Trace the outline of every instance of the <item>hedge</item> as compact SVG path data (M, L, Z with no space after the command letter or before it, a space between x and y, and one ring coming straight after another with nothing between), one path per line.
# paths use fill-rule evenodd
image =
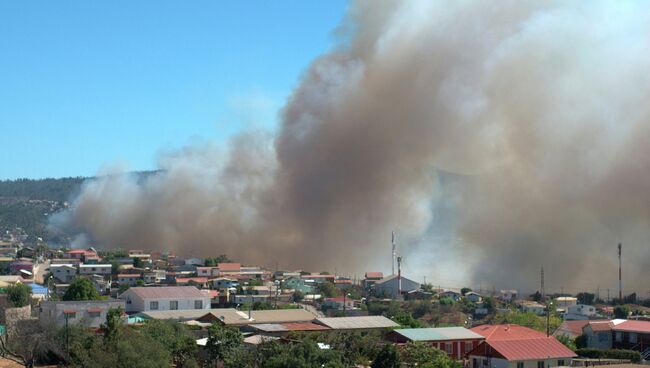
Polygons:
M577 349L576 353L581 357L596 359L614 359L629 360L633 362L637 363L641 361L641 356L640 352L632 350L605 349L604 349L582 348L584 349Z

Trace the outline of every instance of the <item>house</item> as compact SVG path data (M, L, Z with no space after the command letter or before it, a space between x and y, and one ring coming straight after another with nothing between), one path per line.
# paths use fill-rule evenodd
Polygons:
M555 298L555 304L559 312L560 311L566 311L570 306L574 306L577 305L577 298L573 297L562 296L564 297L559 297Z
M397 323L383 316L357 316L353 317L340 317L318 318L313 321L316 323L325 326L333 330L342 331L360 331L360 332L376 330L386 330L395 328L400 326Z
M97 328L106 322L106 317L109 309L122 308L124 311L125 305L124 300L110 299L108 300L76 301L44 301L40 303L39 323L44 327L52 325L63 326L67 323L82 323L88 327Z
M119 299L125 300L127 312L157 311L178 310L188 310L192 309L199 310L210 309L210 294L200 290L193 286L167 286L165 287L132 287L119 295Z
M588 348L607 349L630 349L645 352L650 346L650 321L629 320L616 319L609 321L589 321L583 328L583 333L586 337L586 343Z
M27 258L20 258L15 260L9 264L9 268L10 274L15 275L19 275L23 273L20 271L27 271L29 275L32 275L34 266L32 260Z
M465 299L475 303L481 303L483 299L481 295L475 292L471 291L469 292L467 292L464 296Z
M509 290L500 290L499 296L498 298L503 301L507 302L511 302L517 299L518 295L518 291L516 290L511 289Z
M300 277L304 280L311 280L313 283L318 284L329 282L334 283L335 277L335 275L325 274L310 274L306 275L303 275Z
M238 274L240 273L241 269L241 264L239 263L219 263L218 262L217 267L219 271L219 275Z
M314 286L310 285L303 279L295 277L291 277L286 279L282 282L283 288L290 289L302 292L304 294L310 294L314 293Z
M401 293L406 293L420 288L420 284L414 281L402 276L398 279L398 275L392 275L375 282L373 289L374 296L395 299L402 297Z
M77 269L74 265L70 264L51 264L49 268L50 272L56 281L66 284L70 283L75 277L77 273Z
M471 363L472 368L488 367L505 368L545 368L565 366L570 366L576 354L552 336L548 337L543 333L518 325L483 325L470 329L474 332L485 337L484 341L467 354Z
M455 302L459 301L461 298L461 294L457 292L450 290L446 290L448 291L444 291L438 294L439 298L449 298Z
M567 337L571 339L575 339L577 337L582 335L584 326L590 322L586 320L572 320L568 321L564 321L556 330L553 334L554 337L563 336Z
M232 278L220 277L209 281L212 283L212 287L216 289L224 289L235 288L240 285L239 284L238 280Z
M208 278L206 277L188 277L186 278L182 277L178 277L174 280L176 281L176 285L182 286L187 285L192 285L197 286L203 288L207 287L208 282Z
M582 331L586 338L586 345L588 348L607 349L611 349L613 345L612 327L613 327L615 321L603 320L601 321L590 321L583 327ZM614 320L620 323L621 320Z
M238 304L245 304L249 303L262 302L273 303L277 301L285 303L291 302L292 296L288 294L274 295L267 294L265 295L239 294L235 295L230 294L233 303Z
M537 302L533 301L529 301L525 300L520 303L520 308L523 312L528 313L533 313L540 316L545 314L546 310L545 306Z
M268 336L285 337L292 332L322 332L330 330L328 327L311 322L290 322L286 323L276 323L254 324L250 326L254 331L257 334L264 336Z
M356 304L357 306L361 301L357 301L350 298L345 298L342 296L338 296L340 297L325 298L322 304L322 309L327 309L344 310L342 309L350 310L354 309Z
M161 283L165 281L166 277L166 270L155 269L144 273L143 276L144 282L147 284Z
M126 285L133 286L137 285L137 281L141 279L141 276L138 274L118 274L117 280L120 285Z
M459 360L485 340L485 337L470 330L463 327L443 327L441 328L417 328L397 329L390 332L387 336L388 340L398 344L404 344L410 342L421 342L446 352L452 358Z
M334 285L338 288L343 290L350 289L352 286L352 280L339 278L334 280Z
M383 273L381 272L365 272L365 277L363 281L363 287L367 289L371 288L375 283L376 282L382 279L383 279Z
M587 320L598 315L595 307L593 306L581 304L578 304L567 307L564 316L564 320Z
M219 271L220 270L216 267L207 267L197 266L196 268L196 272L198 277L210 277L218 275Z
M205 259L201 258L189 258L184 260L184 263L187 265L201 266L205 264Z
M112 264L80 264L79 267L79 273L82 275L94 275L92 274L99 275L110 276L112 273Z
M82 261L87 257L97 257L98 255L95 249L91 247L92 248L84 249L75 249L69 250L66 254L65 252L65 257L68 258L76 259Z

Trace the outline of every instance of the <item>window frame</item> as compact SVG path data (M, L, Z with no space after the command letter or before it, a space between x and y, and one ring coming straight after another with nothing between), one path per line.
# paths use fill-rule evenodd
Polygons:
M157 301L149 301L149 310L159 310L159 302ZM155 304L155 309L154 307Z

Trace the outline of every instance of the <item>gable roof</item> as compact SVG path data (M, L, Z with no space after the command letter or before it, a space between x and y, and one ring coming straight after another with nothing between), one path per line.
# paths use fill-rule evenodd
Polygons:
M359 316L355 317L342 317L318 318L315 322L330 328L333 329L343 329L345 330L352 329L387 328L399 327L399 325L393 321L383 316Z
M368 279L372 278L373 279L379 279L383 278L383 273L381 272L366 272L365 274L365 278Z
M226 271L227 272L239 272L241 268L241 264L239 263L218 263L217 268L218 268L220 272Z
M419 328L397 329L394 332L412 341L439 341L454 340L477 339L484 340L483 336L463 327L443 327L441 328Z
M650 333L650 321L632 320L626 320L626 321L616 324L611 329L615 331L632 332L643 333L647 334Z
M488 345L500 355L510 361L533 360L553 358L567 358L576 357L577 355L553 337L543 337L541 338L530 338L507 340L489 340L481 344L482 346ZM470 355L482 349L480 345L470 353Z
M146 299L154 299L159 298L163 299L170 298L203 298L208 297L207 295L197 288L193 286L167 286L165 287L132 287L124 293L131 292L141 298ZM203 314L206 314L205 310L203 310Z
M554 333L553 336L563 335L573 337L579 336L583 334L583 327L587 325L590 322L587 320L574 320L572 321L564 321L557 329Z
M487 341L508 340L515 340L539 338L546 338L546 334L523 326L512 324L503 324L499 325L481 325L473 328L470 330L485 337Z

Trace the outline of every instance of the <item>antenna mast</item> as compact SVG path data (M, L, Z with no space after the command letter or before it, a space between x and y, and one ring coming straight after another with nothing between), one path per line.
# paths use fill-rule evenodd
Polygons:
M622 262L621 258L622 252L622 245L620 242L618 245L618 250L619 270L619 302L621 303L623 302L622 283Z
M392 231L391 234L392 254L392 270L391 274L393 275L395 274L395 270L396 252L396 242L395 244L396 239L394 231Z

